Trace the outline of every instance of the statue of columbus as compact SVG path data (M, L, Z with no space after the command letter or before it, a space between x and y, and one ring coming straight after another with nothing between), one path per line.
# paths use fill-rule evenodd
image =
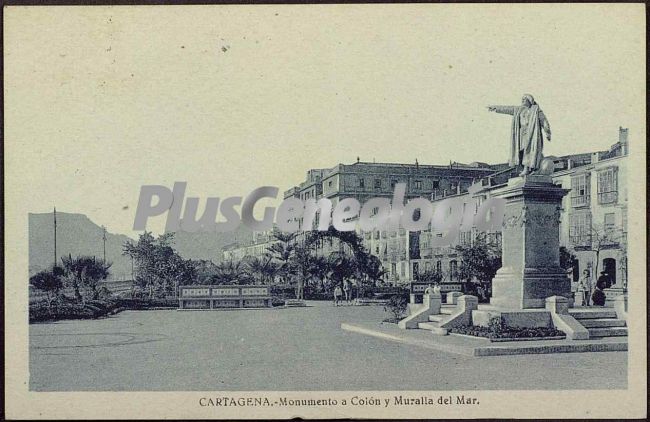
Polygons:
M538 170L541 166L543 158L542 152L543 148L543 141L542 130L545 132L547 141L551 142L551 132L549 123L539 106L535 101L532 95L526 93L522 99L521 106L488 106L488 110L499 113L512 115L511 148L509 162L510 166L523 166L523 170L520 175L522 176Z

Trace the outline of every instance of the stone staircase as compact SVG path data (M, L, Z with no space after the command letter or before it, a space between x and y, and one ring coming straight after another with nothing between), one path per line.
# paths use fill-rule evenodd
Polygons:
M440 314L434 315L428 315L429 322L421 322L417 324L419 329L422 329L430 331L434 334L439 335L448 335L448 329L442 328L441 329L440 324L446 321L456 308L456 305L450 304L442 304L440 311Z
M569 309L570 315L589 331L589 338L595 338L612 337L627 336L628 330L625 320L617 318L616 310L607 308L596 308L592 309L587 308L583 309Z

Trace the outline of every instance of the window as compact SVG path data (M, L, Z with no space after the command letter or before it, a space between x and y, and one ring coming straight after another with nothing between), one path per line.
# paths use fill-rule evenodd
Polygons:
M328 187L332 187L332 181L330 181L332 180L328 181Z
M442 272L442 264L440 260L439 259L436 263L436 270L438 273Z
M617 167L612 167L599 172L598 173L598 204L609 204L617 202Z
M590 200L590 179L589 174L582 174L571 177L571 203L572 207L576 207L585 206L589 204Z
M422 181L420 180L416 180L415 182L414 180L414 185L415 189L420 190L422 189Z
M360 178L359 181L359 187L363 189L364 187L365 189L365 182L364 178Z
M579 246L586 246L591 244L591 214L587 212L575 213L570 216L569 239L572 244Z
M391 188L392 190L398 182L396 181L398 180L391 180L390 184Z
M613 213L608 213L604 215L604 231L607 237L611 239L613 237L615 229L615 214Z
M404 277L405 275L405 268L406 270L405 262L402 262L401 265L401 276Z
M450 280L456 280L457 276L457 261L455 260L451 260L449 264Z
M375 179L374 181L374 185L375 189L381 189L382 186L381 179Z
M434 180L433 182L432 180L432 188L435 189L439 188L439 182L438 180Z
M469 245L471 244L472 232L470 231L461 231L460 234L460 238L459 240L461 245Z

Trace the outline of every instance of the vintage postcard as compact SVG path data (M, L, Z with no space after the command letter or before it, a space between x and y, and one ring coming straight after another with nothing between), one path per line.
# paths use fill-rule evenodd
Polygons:
M8 419L68 419L505 418L642 418L647 416L646 219L646 12L643 4L377 4L215 5L11 6L4 7L5 414Z

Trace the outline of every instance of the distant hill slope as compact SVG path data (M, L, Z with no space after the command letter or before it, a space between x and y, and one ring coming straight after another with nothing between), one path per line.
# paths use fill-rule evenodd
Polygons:
M179 253L183 257L187 259L200 259L211 260L215 262L221 261L223 247L229 244L236 242L246 243L252 239L252 231L242 224L236 229L231 232L219 233L207 233L203 232L191 233L179 231L174 235L174 247Z
M88 255L102 258L103 254L102 228L83 214L57 212L57 254L60 262L61 256L74 255ZM222 250L224 246L237 241L246 242L252 238L252 231L242 224L237 230L225 233L198 233L176 232L173 246L181 256L187 259L204 259L216 262L221 260ZM29 238L29 275L53 265L53 213L30 213L28 222ZM125 235L107 232L106 251L107 260L113 262L111 269L113 278L131 277L131 258L122 255L123 244L132 239Z
M57 212L57 252L59 265L61 256L90 255L102 259L103 253L102 228L83 214ZM52 265L54 259L53 218L53 213L30 213L28 221L29 241L29 269L30 275ZM127 241L133 239L121 234L106 233L106 260L113 263L111 270L113 277L131 277L131 258L122 255L122 245Z

